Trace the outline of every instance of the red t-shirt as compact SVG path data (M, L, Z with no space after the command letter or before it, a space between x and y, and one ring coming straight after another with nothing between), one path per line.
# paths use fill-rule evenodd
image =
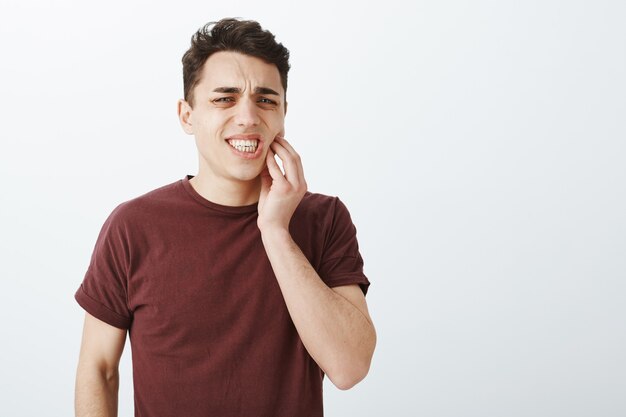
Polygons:
M101 228L84 280L75 295L77 302L90 314L115 327L128 329L132 356L136 416L148 417L241 416L302 417L323 415L322 388L323 372L305 349L291 319L263 245L257 223L257 204L235 207L219 205L203 198L190 184L191 174L182 179L121 204L114 209ZM356 229L345 206L338 198L307 192L290 221L291 236L328 287L357 283L366 294L369 285L358 248Z

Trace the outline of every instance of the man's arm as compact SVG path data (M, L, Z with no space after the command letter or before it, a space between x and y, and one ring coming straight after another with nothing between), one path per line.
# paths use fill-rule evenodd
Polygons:
M85 313L85 317L82 341L76 378L75 393L75 416L80 417L112 417L117 416L118 412L119 363L124 347L127 331L112 326L96 318L88 313Z
M357 284L330 288L324 283L289 234L281 231L262 232L263 242L280 287L291 317L303 343L310 355L328 376L335 386L343 390L349 389L364 378L368 373L376 342L376 333L368 312L363 292Z
M376 342L376 332L368 313L364 295L357 285L337 287L333 290L324 283L291 237L288 226L292 216L307 189L300 157L285 139L278 136L271 145L266 161L267 167L262 174L262 188L258 206L259 214L258 223L265 249L277 279L291 317L307 351L338 388L349 389L365 377L368 372ZM285 172L284 176L274 158L274 152L281 158Z

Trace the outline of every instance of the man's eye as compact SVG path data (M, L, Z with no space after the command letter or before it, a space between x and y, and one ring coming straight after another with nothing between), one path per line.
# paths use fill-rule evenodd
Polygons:
M276 104L276 102L270 99L265 98L261 98L260 101L261 101L268 104Z
M228 102L233 101L233 98L231 97L220 97L222 98L218 98L214 100L212 101L214 102Z

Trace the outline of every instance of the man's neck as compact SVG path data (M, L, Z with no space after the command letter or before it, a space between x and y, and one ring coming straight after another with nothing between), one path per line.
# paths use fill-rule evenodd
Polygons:
M258 202L261 188L261 178L259 177L247 182L222 180L218 181L199 173L189 180L194 190L204 198L214 203L226 206L244 206L253 204Z

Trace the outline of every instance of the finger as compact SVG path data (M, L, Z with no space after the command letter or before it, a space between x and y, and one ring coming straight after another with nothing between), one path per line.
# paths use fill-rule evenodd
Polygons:
M285 147L280 144L280 142L274 141L271 146L273 150L283 163L283 167L285 168L285 177L291 184L298 185L300 182L300 178L299 176L300 170L298 167L298 162L294 155L289 152Z
M277 135L277 139L279 139L279 141L285 148L291 152L296 153L294 149L291 145L285 138L283 135Z
M270 188L272 183L272 179L267 166L265 166L260 175L261 177L261 186L260 201L264 199L269 191Z
M286 180L282 173L279 166L274 158L274 152L270 149L267 154L266 158L266 162L268 170L273 180L279 181L282 180Z
M277 143L281 146L290 154L294 161L295 171L294 171L299 178L300 179L304 180L304 175L303 168L300 156L284 137L280 136L277 136L278 139ZM279 153L279 157L284 160ZM291 180L288 176L288 178L291 183Z

